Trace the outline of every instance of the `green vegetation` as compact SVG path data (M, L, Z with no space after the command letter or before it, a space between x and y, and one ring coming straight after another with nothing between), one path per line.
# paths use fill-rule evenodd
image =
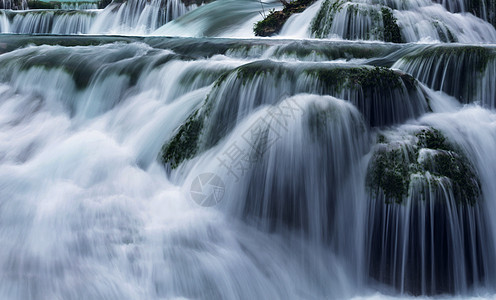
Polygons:
M383 22L384 30L384 42L403 43L402 38L399 26L398 26L396 17L394 17L394 16L391 9L386 7L381 8Z
M198 139L203 128L203 119L198 110L191 114L186 122L180 127L174 137L167 143L163 146L161 158L164 164L169 163L172 169L177 168L177 166L185 160L192 158L197 153L198 147Z
M174 135L168 142L164 144L161 151L160 158L163 164L169 164L172 169L176 168L183 162L195 156L198 152L200 147L199 142L200 136L204 128L204 124L211 111L212 105L210 101L210 95L208 95L201 108L192 113L185 122L179 127ZM214 84L214 87L219 87L225 80L231 72L227 71L221 75Z
M265 37L274 35L279 33L285 23L290 16L296 13L300 13L304 11L307 7L314 3L317 0L296 0L285 4L283 10L279 11L271 10L269 14L265 18L254 25L254 32L256 36L263 36Z
M367 175L367 185L370 190L377 195L383 193L386 203L403 203L411 191L411 180L413 176L424 178L427 172L432 178L436 179L438 184L448 181L454 196L458 203L463 204L474 205L481 195L480 184L474 168L461 150L449 143L439 131L433 128L419 130L411 137L418 142L413 144L406 142L390 141L383 135L378 135L378 144L370 162ZM438 187L431 182L431 187Z
M410 177L409 166L405 160L405 155L401 150L403 149L391 149L386 151L379 151L375 153L372 159L372 167L369 167L367 182L368 186L374 189L377 194L381 188L387 202L393 202L401 203L408 194L410 182Z

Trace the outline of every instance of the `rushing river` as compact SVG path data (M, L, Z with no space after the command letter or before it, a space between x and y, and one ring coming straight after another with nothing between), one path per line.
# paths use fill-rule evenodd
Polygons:
M292 15L274 38L254 38L252 25L263 18L260 10L281 9L278 1L233 0L201 1L142 1L112 2L106 7L68 2L58 9L27 9L30 4L2 1L0 8L0 78L0 299L401 299L405 298L488 299L496 298L496 100L496 34L492 2L481 0L476 10L470 0L316 1L303 12ZM402 43L387 43L385 19L390 10L397 22Z

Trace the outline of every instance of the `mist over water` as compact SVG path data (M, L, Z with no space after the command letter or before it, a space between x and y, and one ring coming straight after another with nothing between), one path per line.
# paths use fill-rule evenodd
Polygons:
M27 9L30 3L2 2L0 15L0 246L0 299L455 299L494 299L496 282L496 189L493 183L496 173L496 87L496 31L490 2L482 0L477 7L467 1L314 1L305 11L293 14L273 38L254 38L253 26L273 9L283 9L279 1L232 0L202 1L128 1L100 5L69 2L54 9ZM387 39L392 19L398 28L394 43Z

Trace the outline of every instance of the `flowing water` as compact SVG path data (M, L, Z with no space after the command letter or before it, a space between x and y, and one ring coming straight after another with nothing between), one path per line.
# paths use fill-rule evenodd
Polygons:
M291 16L275 38L254 38L252 26L273 8L282 8L278 1L261 2L253 0L185 1L132 0L95 7L68 3L56 9L13 9L17 2L4 3L0 18L0 154L0 299L400 299L405 298L496 299L496 187L493 182L496 175L496 33L491 1L368 1L316 1L305 11Z

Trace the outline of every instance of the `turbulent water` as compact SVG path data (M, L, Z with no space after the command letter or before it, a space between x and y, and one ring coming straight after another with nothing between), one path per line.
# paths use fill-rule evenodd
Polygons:
M496 188L493 181L496 176L496 34L492 1L395 1L316 1L303 12L292 15L274 38L254 38L253 24L281 4L277 1L233 0L201 1L131 0L104 5L68 2L54 9L26 9L31 2L2 2L0 14L0 142L0 299L375 299L424 298L487 299L496 297Z

